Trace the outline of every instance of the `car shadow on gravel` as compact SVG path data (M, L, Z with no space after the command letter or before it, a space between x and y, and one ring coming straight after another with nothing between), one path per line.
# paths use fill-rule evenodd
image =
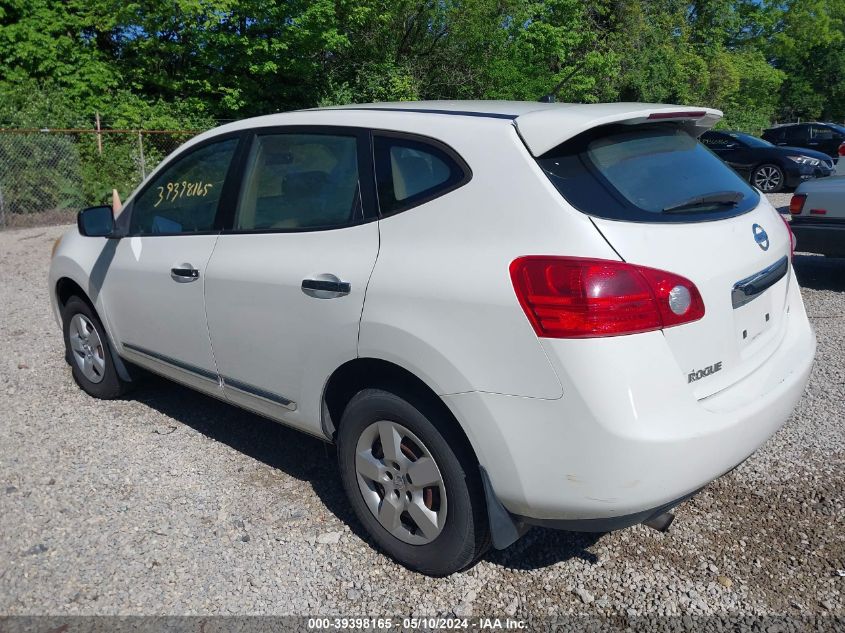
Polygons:
M845 288L845 258L833 258L814 255L798 255L794 256L794 268L800 286L815 290L843 292Z
M270 467L279 470L296 479L309 483L328 509L346 523L351 525L354 518L352 511L347 507L338 472L334 447L318 439L160 377L147 374L126 398L143 404L202 434ZM269 478L254 480L255 485L275 486L278 481Z
M143 404L202 434L270 467L309 484L328 510L349 527L355 535L374 547L374 543L357 519L348 503L340 481L334 446L310 436L159 377L148 374L126 398ZM491 550L483 559L495 565L513 569L537 569L576 557L594 564L598 558L587 550L603 535L588 533L568 533L534 527L515 544L503 551ZM266 484L255 480L255 485L276 485L277 481L268 479Z

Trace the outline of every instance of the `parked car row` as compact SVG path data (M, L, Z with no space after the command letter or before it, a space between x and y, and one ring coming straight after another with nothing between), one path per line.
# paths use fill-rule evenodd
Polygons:
M708 131L700 137L701 142L756 187L766 193L777 193L786 188L795 188L803 182L814 178L830 176L835 173L835 163L833 158L824 152L802 147L778 145L742 132L730 131Z
M754 186L765 193L777 193L786 188L797 188L790 202L791 227L800 251L845 258L845 126L829 123L781 124L763 131L762 139L743 132L722 130L716 131L710 130L701 135L700 141Z
M812 122L808 123L799 123L783 124L764 130L762 135L763 139L779 146L787 146L803 148L820 151L833 158L845 155L845 126L826 122Z

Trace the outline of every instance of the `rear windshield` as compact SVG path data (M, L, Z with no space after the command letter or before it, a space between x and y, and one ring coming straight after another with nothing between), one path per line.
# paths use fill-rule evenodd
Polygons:
M756 207L759 201L759 194L719 158L682 129L671 125L650 126L610 126L589 131L564 143L537 160L557 189L569 203L584 213L606 218L640 222L686 222L715 220L742 214Z

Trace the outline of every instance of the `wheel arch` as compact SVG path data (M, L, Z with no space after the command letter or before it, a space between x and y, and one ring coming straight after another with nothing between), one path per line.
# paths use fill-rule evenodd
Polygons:
M462 447L478 467L482 485L484 490L486 510L493 544L496 549L504 549L518 539L527 529L507 511L495 494L490 479L466 430L451 409L432 387L408 369L389 361L377 358L360 357L346 362L335 370L326 383L321 404L321 425L324 434L333 441L336 437L340 419L347 404L362 389L376 387L402 395L425 399L439 415L439 420L445 420L461 441Z
M92 308L96 309L93 303L83 288L73 279L67 276L63 276L57 280L54 289L57 301L60 309L64 307L72 296L78 296L89 304Z
M56 280L53 290L60 318L63 310L70 298L76 296L88 304L97 316L108 338L109 348L114 365L120 378L127 382L132 382L133 377L125 363L118 353L106 321L100 313L95 304L81 285L70 276L61 276ZM61 322L62 329L65 326Z
M345 362L334 371L328 379L323 390L321 409L321 426L324 433L328 438L334 439L345 407L356 393L366 388L380 388L390 391L396 391L419 398L436 407L448 420L452 424L459 429L474 457L478 457L465 431L453 412L429 384L409 369L390 361L373 357L358 357Z

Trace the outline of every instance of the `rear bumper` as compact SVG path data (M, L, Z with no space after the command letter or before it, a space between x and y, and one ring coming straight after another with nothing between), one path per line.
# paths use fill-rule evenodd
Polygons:
M804 223L794 217L791 226L792 230L796 238L797 244L796 251L807 252L839 257L845 257L845 223L833 223L821 221L816 221Z
M679 504L695 495L700 489L657 507L629 514L617 516L585 519L540 519L528 517L516 517L517 521L527 525L533 525L546 528L577 532L608 532L622 529L643 523L673 509Z
M741 463L785 423L802 394L814 359L815 339L793 277L785 335L774 353L759 369L732 386L702 400L695 400L660 338L661 332L610 339L593 339L588 347L581 341L544 341L563 384L564 396L556 401L475 392L448 396L444 398L464 425L497 497L507 510L530 523L573 529L613 529L640 522L678 502Z

